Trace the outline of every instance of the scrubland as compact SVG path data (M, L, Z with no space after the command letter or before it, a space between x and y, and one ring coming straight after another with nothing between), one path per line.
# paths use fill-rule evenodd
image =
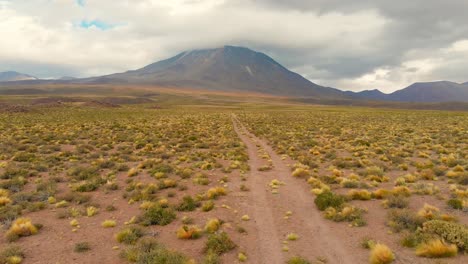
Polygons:
M361 263L466 263L468 248L468 113L390 110L351 108L235 105L230 108L188 106L155 108L139 105L112 108L69 105L45 108L25 113L0 113L0 263L311 263L352 263L351 258ZM322 256L312 249L321 243L340 246L340 251L331 246ZM261 252L262 247L281 257L265 262ZM324 237L315 228L328 230ZM434 257L447 262L431 262Z

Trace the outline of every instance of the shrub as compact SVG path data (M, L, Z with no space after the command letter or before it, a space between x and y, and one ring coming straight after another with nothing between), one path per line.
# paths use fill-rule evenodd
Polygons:
M164 226L170 223L176 218L176 214L175 213L172 209L168 208L164 208L159 206L153 206L146 210L140 220L140 222L144 225L148 226L149 225L159 225Z
M236 245L229 237L226 232L223 232L219 233L211 234L206 242L205 248L205 252L212 252L219 255L227 252L237 247Z
M384 201L383 204L385 208L400 208L400 209L408 207L409 203L408 199L400 195L392 195L388 196L387 200Z
M317 196L314 201L315 204L319 210L323 211L328 208L331 207L335 208L339 208L344 204L345 200L344 196L334 194L330 191L325 191L318 195Z
M325 218L330 219L334 221L339 222L343 221L352 222L352 226L357 226L355 227L363 226L367 224L363 218L362 216L365 211L365 210L352 206L344 206L344 207L340 209L336 209L332 207L327 208L324 213L325 217Z
M386 245L378 243L371 250L370 256L369 260L370 264L388 264L393 262L395 258L395 257L393 253Z
M439 215L439 210L438 208L428 204L424 204L423 208L418 211L418 216L422 217L426 219L431 220L437 218Z
M22 249L19 247L14 245L12 246L8 246L2 249L0 253L0 263L11 264L20 264L25 256Z
M115 222L117 221L111 220L106 220L104 221L103 221L101 225L103 226L101 227L110 228L115 227L117 223Z
M165 247L157 243L154 238L147 238L141 240L135 245L125 250L120 255L127 260L139 264L160 263L169 264L187 264L189 260L187 257L180 253L166 249Z
M226 195L227 192L225 188L221 187L214 187L209 189L206 194L207 199L216 199L217 197Z
M287 262L287 264L311 264L311 262L310 262L304 258L297 256L290 258Z
M86 208L86 212L88 217L91 217L97 214L99 210L95 207L93 206L88 207Z
M212 219L208 220L205 226L205 231L208 233L213 233L219 230L219 229L221 225L221 221L220 220L215 218L216 219Z
M177 237L180 239L196 239L201 237L201 233L202 233L201 229L196 226L190 226L184 225L177 230Z
M459 199L451 199L447 201L447 205L454 209L461 210L463 209L463 202Z
M433 234L438 236L443 239L449 243L457 245L461 250L468 251L468 230L467 226L462 224L437 220L432 220L424 223L422 228L422 232L429 234Z
M130 244L135 244L139 238L141 238L144 234L142 229L138 227L134 226L123 229L120 232L115 235L116 239L119 243Z
M202 264L220 264L221 262L219 255L211 251L209 253L208 251L204 258Z
M423 243L418 246L416 250L416 255L426 257L433 258L437 258L452 257L457 255L458 249L456 245L451 245L453 244L448 245L443 242L439 239L435 239L437 240L432 240L428 242Z
M74 251L79 253L89 251L91 248L88 242L79 242L81 243L76 243L74 247Z
M299 237L297 234L293 233L289 233L287 236L287 240L292 241L296 241Z
M190 196L189 197L188 195L183 197L183 201L178 205L177 210L180 211L193 211L198 207L200 206L200 202L196 201Z
M310 171L304 168L297 168L293 171L292 176L300 178L304 178L310 176Z
M351 190L348 192L348 196L353 200L370 200L371 198L371 194L369 191L365 190Z
M421 227L425 220L411 211L406 209L392 209L388 214L389 221L388 221L387 225L393 229L394 231L399 232L403 230L407 230L414 231L419 227Z
M18 239L20 237L33 235L37 233L38 232L38 228L34 225L32 223L30 219L26 218L17 218L13 223L10 228L6 233L6 236L9 241L14 241Z
M208 202L203 203L202 207L202 211L206 212L210 211L214 208L214 204L215 205L213 201L209 200L211 201L206 201Z

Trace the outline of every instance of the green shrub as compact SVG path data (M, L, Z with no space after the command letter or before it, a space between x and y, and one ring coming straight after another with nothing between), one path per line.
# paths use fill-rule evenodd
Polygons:
M189 260L187 257L180 253L166 249L163 245L158 244L154 238L146 238L141 240L135 245L130 247L122 252L121 256L130 262L140 264L151 264L155 263L168 264L187 264Z
M123 229L120 232L116 234L116 239L119 243L130 244L135 244L139 238L141 238L144 234L142 229L138 227L134 226Z
M311 262L310 262L304 258L297 256L290 258L287 262L287 264L311 264Z
M446 241L446 242L457 245L458 248L467 252L468 250L468 228L466 225L452 222L448 222L439 220L433 220L423 223L422 232L429 234L433 234L438 236Z
M142 224L147 226L150 225L159 225L163 226L168 224L175 220L176 216L175 212L172 210L173 209L160 207L159 205L156 205L151 207L144 212L143 216L141 216L140 221Z
M345 197L338 195L335 194L330 191L324 191L315 198L314 202L318 209L322 211L330 207L337 209L338 208L342 207L345 201Z
M81 243L76 243L74 247L74 251L79 253L89 251L91 248L88 242L79 242Z
M209 235L208 239L205 246L205 252L212 252L219 255L227 252L237 247L236 245L229 237L226 232L220 232L222 233L217 233Z
M0 263L4 264L3 263L7 264L12 263L11 259L21 260L23 259L25 255L24 255L23 251L20 247L15 245L10 245L12 246L7 246L0 251ZM21 261L20 262L16 262L16 263L20 263Z
M188 195L183 197L183 201L178 205L177 210L180 211L193 211L198 207L200 206L200 202L196 201L190 196L189 197Z
M457 199L451 199L447 201L448 206L449 206L454 209L461 210L463 209L463 202L461 200Z
M391 227L394 231L399 232L403 230L407 230L414 231L419 227L421 227L425 220L424 219L413 212L407 209L392 209L388 214L389 221L387 223L388 226Z

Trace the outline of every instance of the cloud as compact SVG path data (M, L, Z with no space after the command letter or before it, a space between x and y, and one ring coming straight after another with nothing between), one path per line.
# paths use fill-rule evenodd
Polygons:
M189 49L218 47L226 44L246 46L267 53L284 65L323 85L356 90L379 88L390 91L402 88L416 81L447 79L457 81L467 81L468 77L464 71L468 57L464 40L468 34L467 1L460 0L444 1L432 0L396 1L372 0L235 0L175 0L171 1L149 0L90 0L86 1L58 0L0 1L0 71L21 65L30 73L46 77L65 75L84 76L104 74L134 69Z

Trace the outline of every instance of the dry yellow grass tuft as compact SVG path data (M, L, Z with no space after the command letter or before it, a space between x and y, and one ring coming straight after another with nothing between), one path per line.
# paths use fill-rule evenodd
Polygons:
M395 260L395 256L393 253L386 245L378 243L371 250L369 261L370 264L387 264L391 263Z
M6 236L9 241L13 241L19 238L19 237L28 236L36 234L38 230L36 226L32 224L31 220L27 218L17 218L13 223L8 231L7 230Z
M417 247L416 252L417 255L420 256L432 258L437 258L452 257L457 255L458 251L458 249L456 245L451 244L447 244L440 240L441 239L436 239L422 244Z

